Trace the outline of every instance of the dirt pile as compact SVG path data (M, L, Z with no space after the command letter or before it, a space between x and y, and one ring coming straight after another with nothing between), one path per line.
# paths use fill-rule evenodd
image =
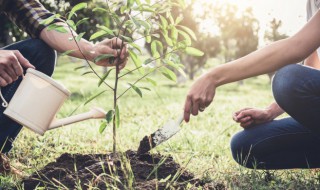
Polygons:
M145 190L150 189L183 189L193 187L195 188L201 186L205 189L225 189L223 185L214 183L206 184L202 183L199 179L195 179L194 175L182 168L169 156L163 156L159 154L145 154L139 155L134 151L129 150L123 154L92 155L70 154L63 154L54 162L50 163L41 170L36 172L28 178L22 181L25 190L32 190L38 187L45 187L45 189L77 189L78 186L85 190L92 186L101 189L112 189L116 188L123 189L141 189Z

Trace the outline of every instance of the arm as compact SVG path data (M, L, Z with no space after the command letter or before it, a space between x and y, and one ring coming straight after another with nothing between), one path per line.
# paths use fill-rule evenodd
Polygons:
M299 62L306 58L320 46L320 12L318 11L316 15L296 34L290 38L278 41L266 47L256 51L244 57L217 67L212 69L207 73L201 76L192 86L185 101L184 114L185 121L188 122L190 118L190 113L197 116L199 109L202 110L206 107L209 106L212 101L215 94L215 89L220 86L228 83L259 75L275 71L286 65Z
M315 51L305 60L304 64L307 66L308 66L312 67L316 69L320 69L320 63L317 51Z
M69 50L73 50L70 55L78 58L87 59L93 62L96 57L102 54L113 54L114 57L118 56L119 50L123 45L122 51L120 56L120 60L116 59L117 61L113 64L109 64L108 60L102 60L96 63L97 65L106 66L113 66L118 63L120 64L120 70L125 66L126 60L127 49L125 44L123 44L121 40L117 38L110 39L106 39L96 44L91 43L84 39L82 39L77 43L73 40L68 40L73 38L73 36L78 36L74 31L70 30L66 23L61 22L59 23L55 23L65 27L68 32L67 33L63 33L52 30L43 29L40 34L40 38L44 41L50 46L54 49L60 52L64 52Z
M241 127L246 128L251 126L254 125L268 122L273 120L280 115L284 113L284 112L279 106L276 102L275 102L265 109L249 108L245 108L234 113L233 116L233 120L239 123Z
M249 108L245 108L238 111L233 114L233 120L239 123L241 127L245 128L250 127L253 125L259 124L271 121L275 119L277 117L284 113L284 110L275 102L265 109ZM308 66L312 67L316 69L320 69L320 64L317 51L314 51L304 62L306 66Z

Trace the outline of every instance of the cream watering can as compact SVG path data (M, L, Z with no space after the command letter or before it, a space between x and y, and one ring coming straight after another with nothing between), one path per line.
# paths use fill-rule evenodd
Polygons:
M41 135L43 135L46 131L66 125L89 119L100 119L105 118L106 112L100 108L93 108L88 112L61 119L56 119L55 116L66 99L70 96L70 92L61 84L55 81L50 77L38 71L29 68L27 72L9 104L5 100L0 92L1 99L3 100L2 106L7 107L4 112L4 114L24 126Z

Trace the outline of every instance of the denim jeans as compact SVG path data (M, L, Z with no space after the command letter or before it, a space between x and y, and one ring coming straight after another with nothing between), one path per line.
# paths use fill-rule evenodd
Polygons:
M17 50L32 64L37 68L35 69L44 73L49 76L51 76L54 70L55 65L56 61L56 52L40 39L30 39L15 43L0 49L3 50ZM22 126L9 118L3 114L5 108L0 105L0 149L2 153L9 152L12 147L12 143L20 131ZM18 80L9 85L0 89L5 99L9 102L13 96L21 81L22 77L21 76ZM24 73L26 70L24 67Z
M292 64L284 67L277 72L273 78L272 87L274 97L279 106L288 113L290 117L273 121L248 128L234 135L231 141L231 149L233 157L238 163L248 168L263 169L280 169L303 168L320 168L320 71L312 68L296 64Z

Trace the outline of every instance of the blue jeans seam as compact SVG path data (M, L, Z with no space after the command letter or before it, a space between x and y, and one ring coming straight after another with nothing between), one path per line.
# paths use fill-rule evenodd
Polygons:
M264 141L268 140L272 138L277 137L288 135L304 134L308 134L308 132L300 132L298 133L289 133L285 134L277 135L263 139L253 145L252 144L252 149L258 144Z

